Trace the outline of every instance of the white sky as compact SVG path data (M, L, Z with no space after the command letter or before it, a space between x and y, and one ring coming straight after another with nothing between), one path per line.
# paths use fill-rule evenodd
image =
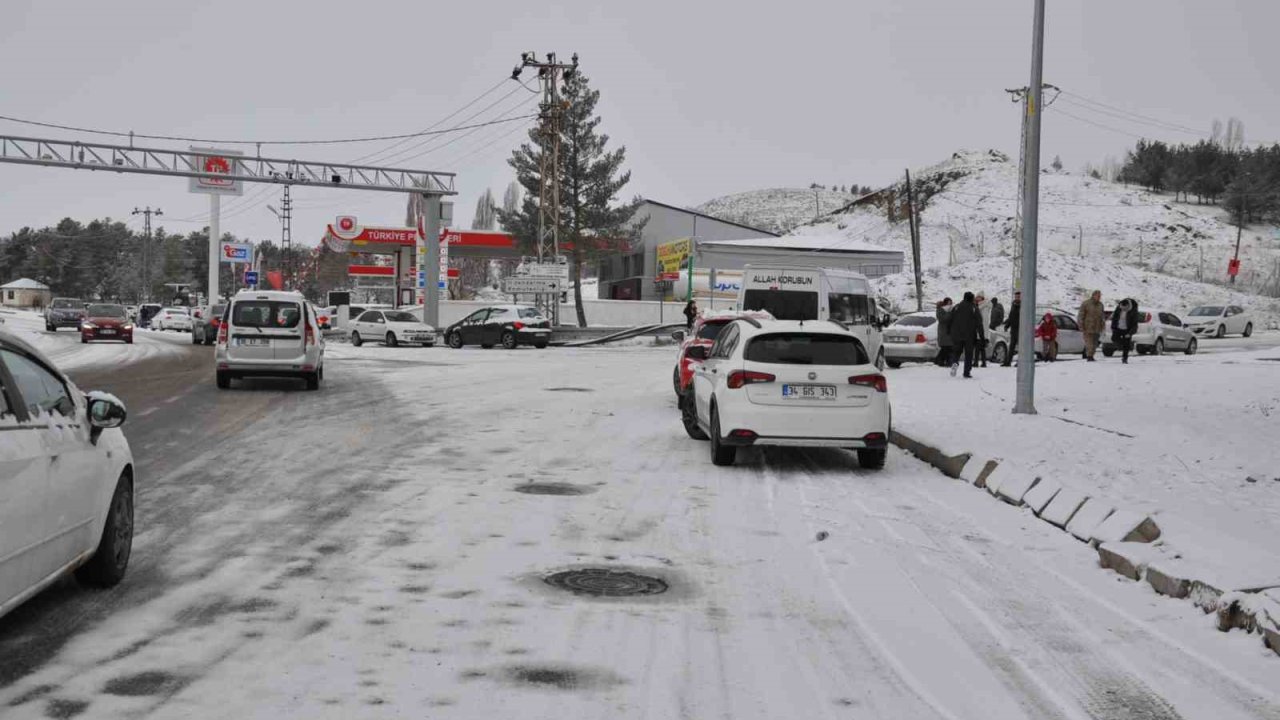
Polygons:
M3 0L0 11L0 115L112 130L231 139L315 139L404 133L425 129L509 75L522 50L580 54L583 69L600 91L604 132L627 147L634 181L624 192L689 206L720 195L765 187L890 182L906 167L932 164L960 148L999 148L1016 157L1020 117L1002 89L1027 84L1032 0L922 0L762 3L519 3L502 0L465 3L310 0L114 1ZM1240 116L1249 141L1280 139L1280 54L1273 30L1280 26L1280 4L1270 0L1126 0L1122 2L1051 0L1048 11L1045 80L1097 102L1207 132L1214 117ZM206 224L207 197L188 194L185 180L0 165L0 234L65 218L126 217L135 206L163 207L161 225L183 234ZM468 226L477 195L489 186L499 196L512 175L505 161L523 134L500 125L444 145L441 139L395 158L401 166L457 172L456 225ZM1043 152L1046 162L1058 153L1070 169L1123 152L1139 136L1195 141L1192 134L1132 122L1101 110L1063 103L1046 115ZM294 240L314 245L333 216L355 213L363 224L400 225L405 212L402 196L307 188L295 190ZM279 202L275 188L249 200L224 201L222 229L256 239L279 238L279 224L264 206ZM264 148L264 155L343 161L384 148L380 145ZM0 121L0 134L65 138L73 134ZM490 119L528 94L521 91L476 120ZM1061 109L1112 129L1092 126L1053 112Z

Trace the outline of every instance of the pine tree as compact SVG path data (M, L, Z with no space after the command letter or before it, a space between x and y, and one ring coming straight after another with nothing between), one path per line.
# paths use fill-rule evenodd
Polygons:
M585 327L587 323L581 295L582 266L584 262L627 246L640 230L632 221L641 203L639 197L624 203L616 202L617 195L630 180L630 172L620 171L625 158L625 145L607 152L608 136L597 131L601 121L594 113L600 92L590 88L588 78L579 71L565 78L563 97L565 105L561 121L560 176L560 236L563 248L570 247L571 268L578 325ZM524 248L536 247L539 215L540 163L543 153L551 151L549 139L535 129L530 131L530 142L515 150L509 163L514 169L525 196L518 211L501 210L498 214L503 228L515 235Z

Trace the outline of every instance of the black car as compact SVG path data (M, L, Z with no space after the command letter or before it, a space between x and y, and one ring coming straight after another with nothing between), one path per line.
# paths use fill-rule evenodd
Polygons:
M226 303L217 303L211 307L207 306L196 311L192 331L192 344L212 345L216 340L220 325L226 309Z
M486 349L498 344L508 349L513 349L520 345L532 345L539 349L547 347L551 334L550 322L533 306L515 305L497 305L480 309L446 328L444 332L445 342L452 348L460 348L466 345L479 345Z
M46 331L55 331L63 327L70 327L79 328L84 317L87 305L83 300L72 298L54 298L51 303L46 309L44 315Z

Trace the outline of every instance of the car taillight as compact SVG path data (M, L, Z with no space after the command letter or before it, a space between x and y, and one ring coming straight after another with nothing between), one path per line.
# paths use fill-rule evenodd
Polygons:
M1151 313L1143 313L1143 317L1142 322L1145 323L1150 323L1152 317Z
M874 432L866 435L863 438L864 443L869 447L873 447L884 446L887 442L887 438L884 433Z
M879 392L887 392L887 380L882 374L869 374L867 375L852 376L848 378L849 384L873 388Z
M729 434L730 437L741 439L755 439L759 436L757 433L749 429L734 429Z
M224 324L219 327L217 338L217 343L220 345L228 345L228 326Z
M774 382L776 377L772 374L754 371L736 370L730 373L727 380L727 386L731 389L737 389L749 384L753 384Z
M922 333L918 333L915 338L915 343L926 343L928 338Z
M521 321L517 321L513 323L513 328L516 330L521 330L525 327L524 323L520 322Z
M315 345L315 336L313 328L308 322L305 326L304 341L304 345Z

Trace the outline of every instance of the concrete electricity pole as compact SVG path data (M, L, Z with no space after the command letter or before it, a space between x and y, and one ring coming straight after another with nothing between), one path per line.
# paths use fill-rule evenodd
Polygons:
M1036 268L1040 139L1043 92L1043 49L1045 0L1036 0L1033 24L1033 40L1031 70L1026 107L1026 128L1024 153L1022 245L1020 279L1023 293L1019 322L1019 334L1015 414L1036 414L1034 403L1034 333L1036 309Z
M131 215L144 215L144 238L142 250L141 286L141 295L140 302L150 300L149 269L149 258L152 235L151 219L153 215L160 216L164 213L158 208L153 210L148 205L143 211L135 207Z
M905 188L907 196L909 228L913 258L914 277L917 303L917 312L923 311L922 284L921 255L920 241L918 231L913 192L910 177L909 168L905 172Z

